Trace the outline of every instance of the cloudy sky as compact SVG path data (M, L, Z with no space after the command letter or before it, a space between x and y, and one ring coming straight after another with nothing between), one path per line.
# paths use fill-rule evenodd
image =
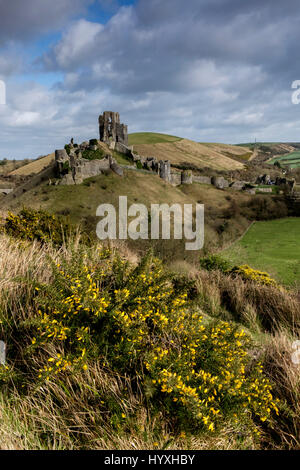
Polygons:
M162 132L189 138L199 141L236 143L256 140L269 141L300 141L300 105L291 104L292 82L300 79L300 0L170 0L0 0L0 78L6 85L8 103L0 105L0 158L33 158L62 147L72 137L80 141L98 136L97 117L104 110L120 111L122 122L128 123L130 132L147 131Z

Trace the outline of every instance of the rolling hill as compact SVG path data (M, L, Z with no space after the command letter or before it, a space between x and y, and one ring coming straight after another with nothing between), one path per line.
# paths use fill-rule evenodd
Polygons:
M158 159L170 160L171 164L178 165L188 164L200 168L210 168L214 170L235 170L244 168L243 162L250 158L253 153L246 147L215 143L198 143L191 140L165 134L153 133L136 133L129 135L129 145L133 147L136 152L145 157L154 156ZM37 174L49 165L54 159L54 153L50 154L33 161L19 168L10 169L9 175L27 176Z
M138 133L129 135L129 143L138 154L148 157L153 156L159 159L166 159L170 160L172 164L177 165L189 164L201 168L208 167L215 170L235 170L244 168L243 161L247 160L253 153L248 148L232 145L213 143L198 143L190 140L168 135L151 133Z

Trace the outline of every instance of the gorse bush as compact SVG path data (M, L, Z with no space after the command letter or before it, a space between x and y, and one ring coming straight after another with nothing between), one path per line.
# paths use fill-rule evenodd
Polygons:
M154 449L187 449L230 449L295 448L299 442L299 370L291 362L292 342L299 337L299 298L291 292L223 273L219 270L210 271L202 270L187 277L165 271L161 263L150 256L139 262L123 247L118 245L118 252L86 247L71 240L57 249L50 243L33 243L1 234L0 239L0 339L7 343L7 365L0 367L0 448L55 449ZM129 257L135 265L127 263Z
M32 332L31 361L34 366L30 372L34 381L61 381L63 374L75 374L89 369L95 360L100 360L104 367L130 378L133 387L142 388L145 398L151 398L151 408L162 411L173 425L189 431L204 430L212 432L222 425L227 418L234 420L249 420L251 416L264 421L271 419L273 412L278 413L277 404L272 395L270 384L264 375L260 363L253 364L248 352L251 342L245 331L228 322L214 320L209 322L203 318L203 314L189 306L186 292L178 293L169 274L165 272L160 261L148 254L136 268L107 250L101 249L97 260L92 261L87 252L76 253L69 259L53 265L53 281L36 286L36 294L34 301L36 315L31 319L30 326Z
M271 286L275 287L279 287L278 283L273 279L270 276L267 272L263 272L258 270L256 270L247 265L243 265L239 266L236 266L230 270L230 274L235 274L240 276L244 279L247 280L251 280L256 282L259 284Z
M212 271L216 270L220 271L225 274L238 276L247 281L247 280L256 282L257 284L271 286L279 288L279 284L266 272L256 270L247 265L236 266L232 266L230 262L218 255L212 254L200 259L200 267L208 271Z
M37 240L44 243L51 242L55 245L61 245L70 235L75 234L76 230L62 217L52 215L43 210L36 210L27 208L23 208L17 215L9 212L4 222L2 230L6 233L12 236L26 240Z

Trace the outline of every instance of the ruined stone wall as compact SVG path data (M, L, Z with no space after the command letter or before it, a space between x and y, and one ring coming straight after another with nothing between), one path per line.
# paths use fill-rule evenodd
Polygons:
M61 179L56 184L70 185L77 184L81 184L86 179L91 177L100 175L103 172L111 170L121 176L123 175L123 171L109 152L101 159L88 160L82 157L82 151L87 150L95 151L103 147L102 141L95 145L92 143L84 142L75 148L72 142L69 146L70 149L69 156L65 149L55 151L55 161L57 176Z
M171 176L170 181L172 185L177 186L181 184L181 173L179 172L171 172Z
M212 178L207 176L203 176L193 175L193 182L194 182L202 184L212 184Z

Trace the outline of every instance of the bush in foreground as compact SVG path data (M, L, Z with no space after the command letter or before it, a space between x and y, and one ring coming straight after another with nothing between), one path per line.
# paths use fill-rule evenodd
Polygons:
M12 340L19 336L21 344L11 353L15 360L2 375L2 381L9 390L11 385L23 390L24 394L32 393L32 386L39 388L48 383L62 385L72 377L88 375L97 363L129 383L131 392L139 390L151 414L163 413L171 432L214 433L228 421L243 423L254 433L260 433L253 420L259 419L262 424L277 413L277 403L272 395L270 383L263 373L261 364L253 362L248 352L251 342L245 331L228 322L204 319L202 313L189 306L185 293L176 291L169 273L165 272L160 262L149 255L136 267L106 250L100 250L97 257L82 248L53 264L49 280L45 283L36 284L29 300L31 315L16 326L6 322L2 323L2 335ZM105 399L109 419L126 420L126 414L115 410L115 405ZM124 390L124 401L129 400L128 394Z

